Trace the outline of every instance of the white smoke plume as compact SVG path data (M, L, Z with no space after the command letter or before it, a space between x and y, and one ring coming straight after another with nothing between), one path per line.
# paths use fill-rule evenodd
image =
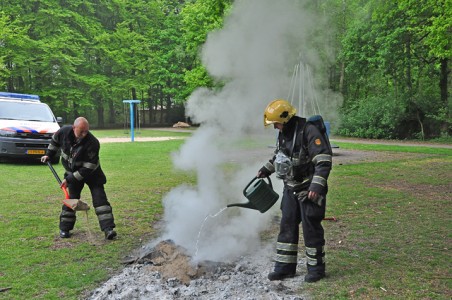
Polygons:
M209 35L202 52L202 60L211 76L226 83L222 89L214 91L203 88L196 90L187 101L187 111L193 121L202 124L173 157L175 168L195 173L197 177L197 186L182 185L169 192L164 199L164 218L165 226L163 238L172 240L190 251L196 260L206 260L225 261L246 253L259 246L259 233L269 225L272 212L262 214L256 210L232 207L220 212L228 203L247 202L241 191L256 174L258 170L271 156L273 149L268 150L268 157L256 161L255 157L246 157L246 150L241 157L240 142L255 134L265 138L262 148L274 142L276 134L274 128L263 130L263 110L272 99L288 97L293 68L302 55L305 63L315 66L320 64L317 54L310 45L314 28L322 26L321 19L306 8L302 1L286 0L237 0L222 29ZM231 154L239 156L240 164L228 169L225 165L231 162ZM275 190L280 194L283 189L274 179ZM279 209L279 201L272 209Z

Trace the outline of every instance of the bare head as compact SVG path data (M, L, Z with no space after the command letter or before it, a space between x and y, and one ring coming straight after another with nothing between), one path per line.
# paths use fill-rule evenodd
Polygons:
M83 117L77 117L79 118L75 119L73 126L72 126L75 136L78 140L82 139L88 134L89 130L89 123L87 119Z

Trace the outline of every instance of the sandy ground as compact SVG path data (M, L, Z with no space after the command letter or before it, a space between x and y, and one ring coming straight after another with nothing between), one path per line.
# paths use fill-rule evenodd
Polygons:
M134 142L141 142L160 141L164 141L173 140L184 139L184 137L134 137ZM100 143L112 143L127 142L131 142L131 138L99 138Z

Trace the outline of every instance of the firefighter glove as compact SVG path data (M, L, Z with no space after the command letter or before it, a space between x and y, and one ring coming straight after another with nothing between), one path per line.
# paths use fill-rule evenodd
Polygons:
M269 177L273 172L274 174L275 170L273 163L270 161L268 161L258 172L258 176L256 177L260 178Z
M258 177L261 178L268 177L272 174L271 173L264 165L258 172Z
M308 191L300 191L302 192L295 193L297 197L297 198L300 202L309 201L310 201L318 205L318 206L322 206L322 202L324 201L324 196L319 194L315 199L309 199L308 196Z

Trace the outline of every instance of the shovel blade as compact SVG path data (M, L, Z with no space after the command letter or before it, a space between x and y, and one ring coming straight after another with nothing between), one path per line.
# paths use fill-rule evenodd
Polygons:
M90 209L90 206L85 202L79 199L64 199L63 202L63 204L75 211L86 211Z

